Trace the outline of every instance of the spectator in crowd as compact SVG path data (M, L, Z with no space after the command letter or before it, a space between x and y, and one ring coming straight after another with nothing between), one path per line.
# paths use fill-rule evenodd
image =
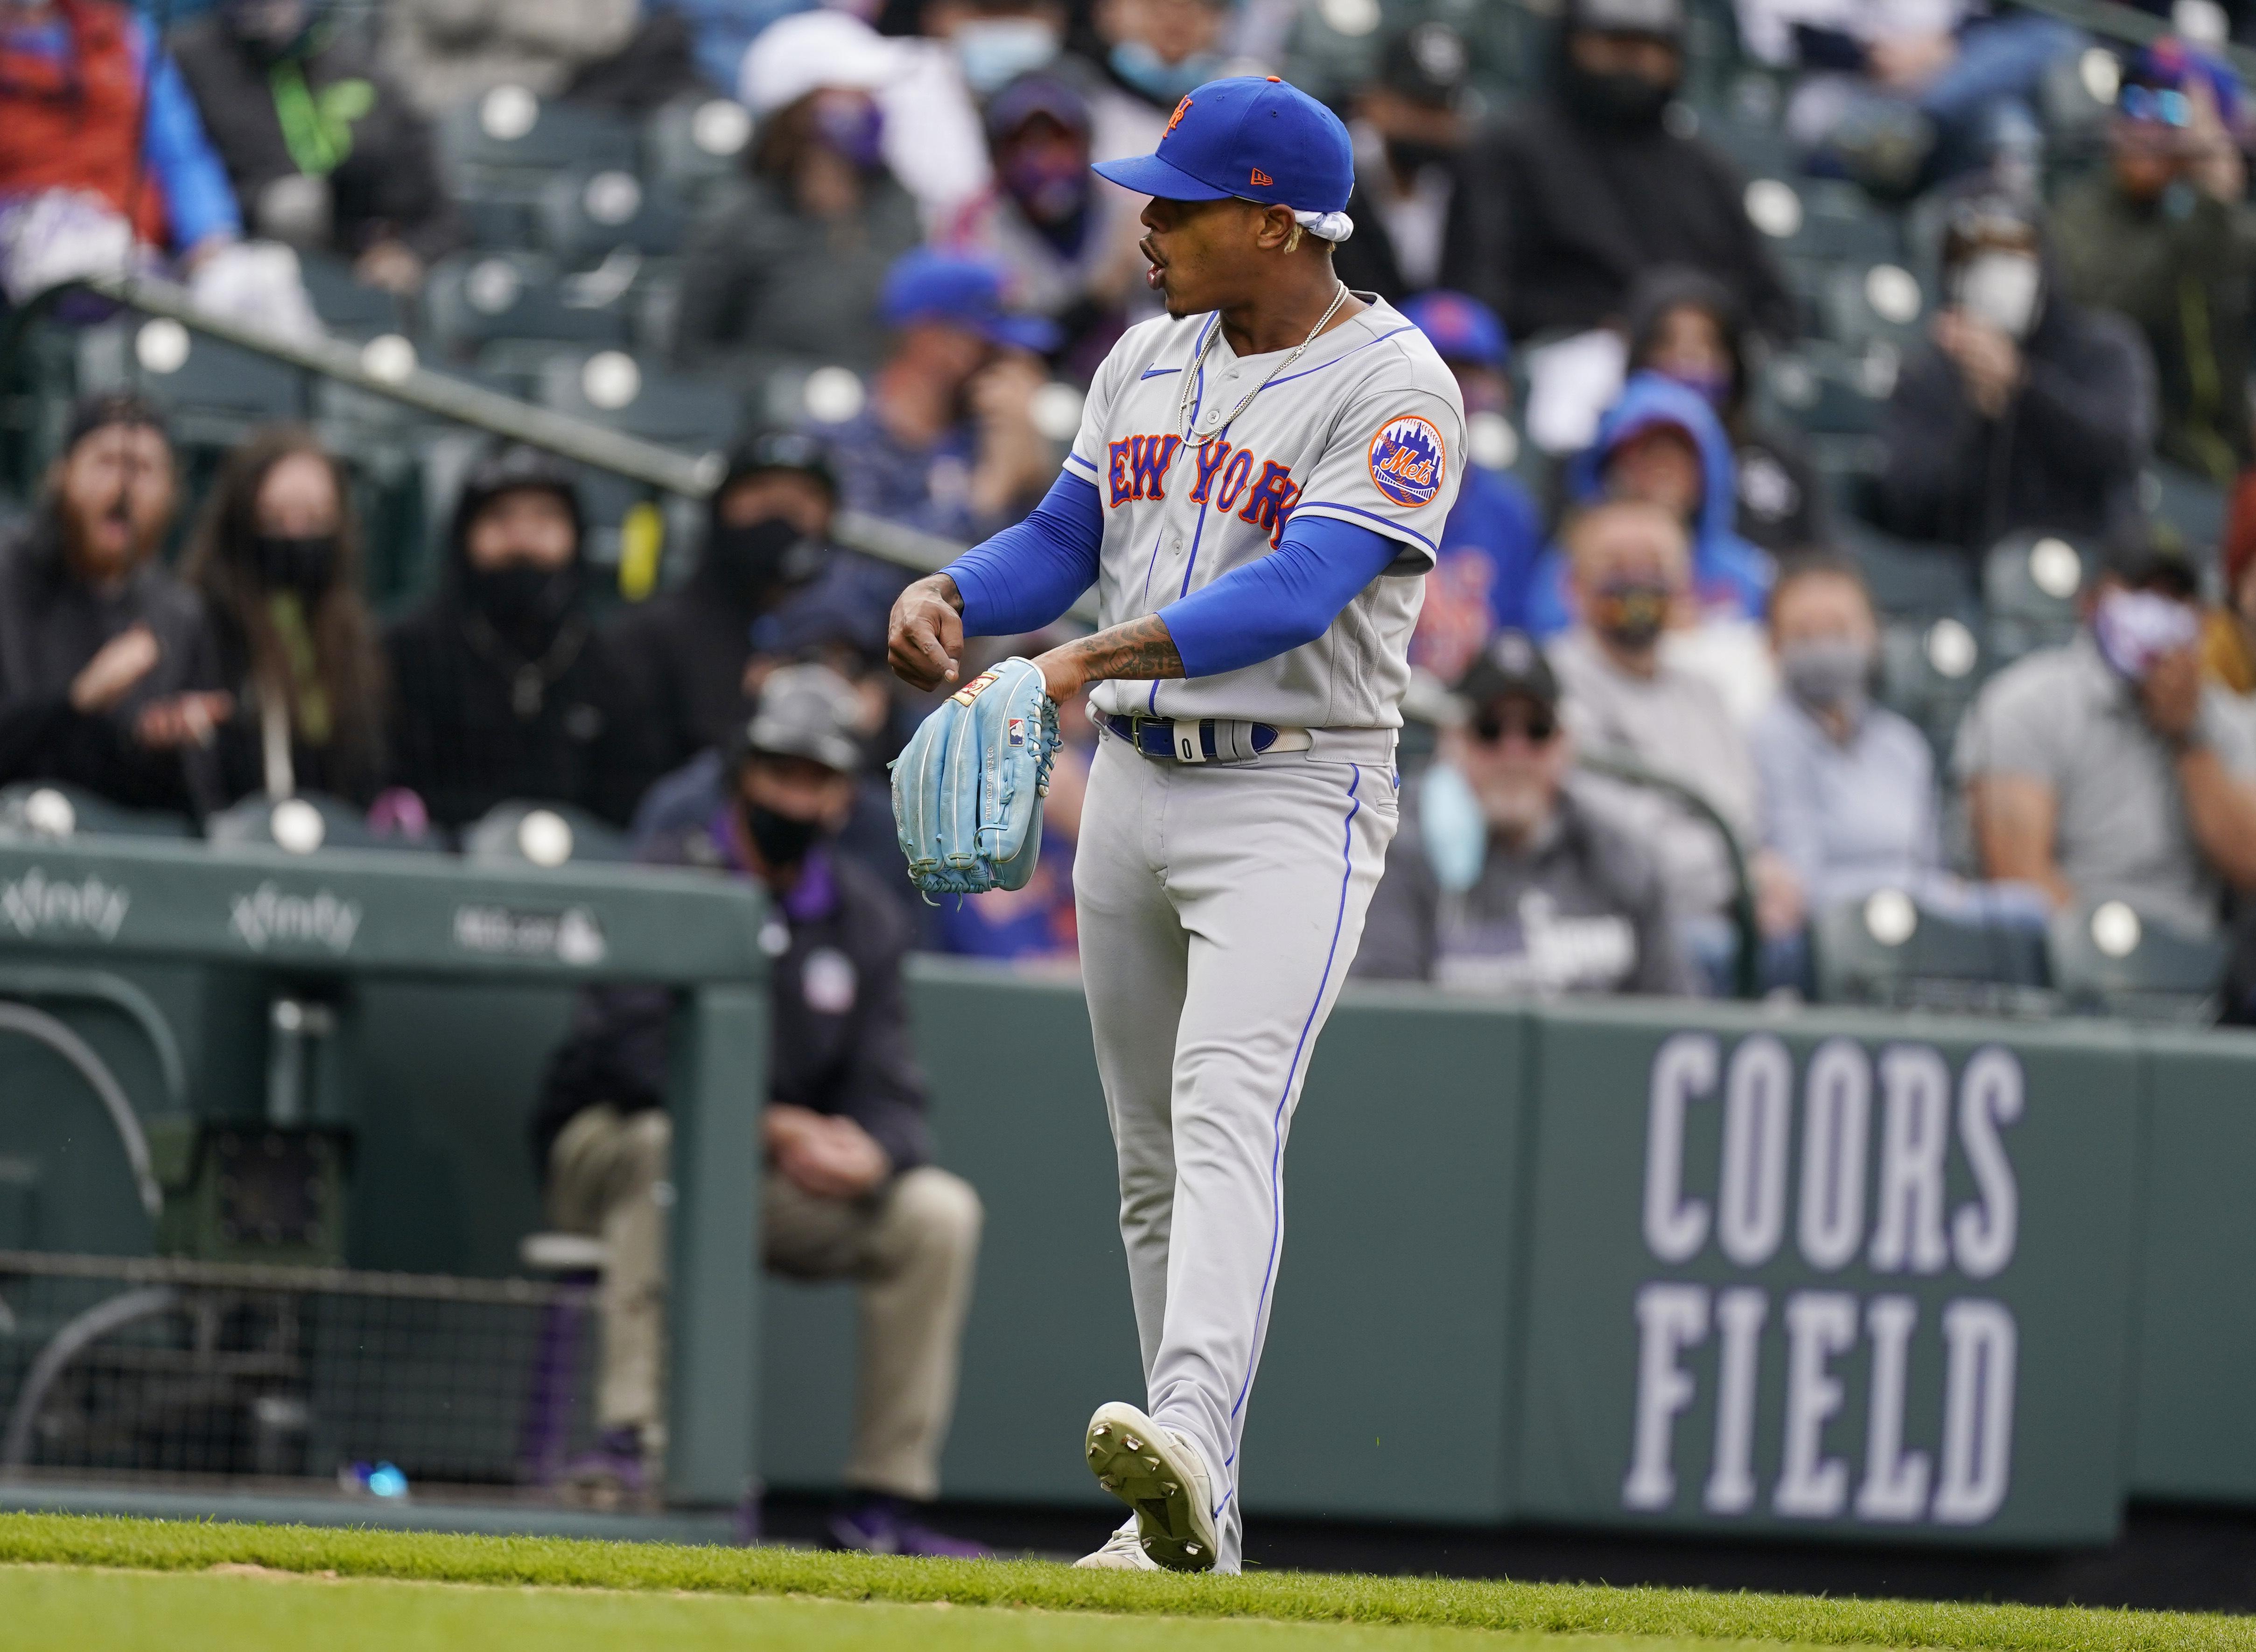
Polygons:
M219 674L234 695L236 713L219 731L216 755L222 795L229 801L258 792L278 799L305 790L328 793L365 808L386 779L384 670L361 586L360 541L342 469L309 431L281 427L260 434L229 455L208 501L183 572L208 613Z
M1230 72L1225 36L1230 11L1230 0L1098 0L1089 12L1107 83L1094 102L1094 152L1100 160L1153 152L1181 99L1199 86Z
M1882 419L1884 466L1877 495L1884 526L1908 537L1942 541L1980 553L2013 529L2030 526L2104 540L2137 530L2137 478L2153 442L2154 372L2136 329L2121 317L2082 307L2057 289L2034 215L2016 196L1980 184L1959 188L1948 202L1942 255L1942 307L1933 319L1931 342L1907 357Z
M1011 81L989 102L985 117L996 182L962 213L942 241L947 249L997 263L1016 307L1058 322L1068 357L1086 380L1128 322L1132 307L1145 311L1138 199L1099 179L1092 171L1089 101L1075 76L1043 68Z
M1460 677L1498 628L1525 629L1530 586L1543 542L1539 515L1525 488L1508 469L1483 462L1478 443L1470 441L1461 491L1444 526L1435 566L1429 575L1411 650L1412 663L1449 682ZM1430 339L1457 379L1470 429L1501 427L1510 441L1509 342L1492 310L1463 294L1438 290L1404 302L1402 314Z
M523 446L498 445L480 458L467 477L452 519L439 587L419 607L393 625L384 639L395 699L388 722L393 731L394 780L419 796L430 821L451 829L471 823L504 800L536 800L574 804L623 825L656 769L647 750L648 714L606 638L596 633L586 600L582 509L571 469L549 455Z
M2064 293L2077 302L2129 316L2145 335L2161 394L2157 451L2222 486L2252 458L2249 398L2251 292L2256 279L2256 210L2246 201L2246 167L2230 127L2242 112L2238 81L2222 65L2168 38L2140 54L2119 89L2110 133L2110 163L2073 186L2055 208L2048 226Z
M639 0L388 0L383 53L392 80L426 116L439 116L497 86L514 84L543 97L560 97L584 70L625 50L642 20Z
M1801 145L1816 152L1813 169L1850 175L1877 191L1902 194L1967 170L2002 161L2034 184L2042 139L2035 108L2046 71L2083 43L2076 31L2055 20L2027 13L1985 17L1990 7L1966 0L1736 0L1742 41L1751 54L1773 65L1799 67L1806 73L1787 106L1785 128Z
M2245 714L2256 717L2256 471L2243 475L2232 495L2221 553L2223 600L2205 620L2203 639L2203 673L2210 681L2234 696Z
M887 276L879 311L891 342L864 409L848 420L812 427L828 441L839 470L842 502L849 507L956 540L975 540L991 533L1037 500L1055 474L1055 457L1032 423L1031 399L1044 380L1038 353L1055 347L1058 329L1045 318L1009 313L1004 308L1001 270L986 261L921 249L901 258Z
M890 130L897 131L899 144L887 151L898 173L920 201L927 227L941 232L993 186L981 109L1012 81L1022 74L1057 67L1065 45L1067 17L1060 0L921 0L901 6L899 13L915 18L916 38L899 42L906 67L902 78L884 94Z
M1659 867L1645 848L1569 780L1574 744L1560 723L1558 681L1533 641L1521 631L1498 632L1456 688L1470 720L1444 732L1440 756L1415 785L1370 912L1353 971L1364 977L1430 979L1451 985L1530 997L1573 992L1685 993L1692 990Z
M837 482L823 444L797 433L765 430L738 444L711 499L702 553L687 582L625 610L610 626L610 645L621 667L634 674L649 722L650 758L661 770L671 771L701 751L719 748L743 717L755 625L824 571Z
M1396 34L1383 49L1378 77L1355 93L1350 131L1354 143L1357 183L1347 208L1357 232L1335 252L1335 271L1350 290L1373 292L1399 305L1407 294L1435 286L1440 277L1443 237L1456 182L1456 164L1467 134L1460 109L1470 69L1470 53L1464 38L1447 23L1426 20Z
M125 265L133 248L169 249L193 275L239 238L242 227L225 172L211 150L195 106L170 57L152 51L146 29L130 7L107 0L5 0L0 6L0 296L17 305L58 281Z
M403 294L417 291L427 264L460 244L462 229L438 167L430 128L377 62L374 46L363 32L317 12L311 0L226 0L175 31L168 44L235 193L239 215L257 234L351 259L359 280Z
M1771 696L1775 683L1759 626L1773 569L1767 555L1738 537L1733 527L1737 492L1731 442L1707 399L1675 380L1649 371L1634 375L1601 421L1596 443L1569 463L1564 480L1572 503L1630 499L1658 505L1676 517L1689 537L1692 551L1691 581L1686 601L1670 616L1663 644L1672 664L1710 680L1741 722L1750 721ZM1547 637L1564 628L1576 615L1570 551L1563 545L1547 551L1539 565L1528 603L1533 630Z
M233 708L215 674L201 604L155 560L178 503L173 455L159 413L137 396L104 393L79 402L36 513L0 549L0 784L36 778L74 784L124 806L206 812L221 802L196 780L194 759Z
M835 11L784 18L761 36L744 61L745 94L760 124L744 156L750 175L707 209L685 246L674 350L678 364L697 371L726 369L740 382L758 383L780 364L839 364L865 374L877 365L878 334L871 324L888 268L921 238L916 204L888 168L881 145L886 123L873 94L899 74L899 59L890 46L857 20Z
M1623 316L1631 284L1642 271L1661 265L1690 265L1720 280L1758 328L1776 338L1795 334L1795 306L1742 204L1742 181L1730 162L1703 139L1670 131L1661 116L1682 81L1685 53L1683 0L1567 0L1552 90L1501 115L1472 138L1451 203L1441 279L1492 305L1516 337L1595 328Z
M1671 615L1693 601L1693 553L1679 512L1650 502L1618 500L1586 507L1569 519L1564 533L1577 626L1551 644L1548 657L1562 686L1562 719L1585 755L1626 759L1703 799L1743 847L1756 844L1760 811L1758 776L1745 738L1710 681L1670 660L1660 645ZM1662 792L1593 781L1591 787L1625 817L1657 856L1687 947L1714 983L1721 983L1732 945L1724 917L1737 893L1729 855L1715 825L1693 807ZM1773 935L1791 933L1801 917L1790 884L1773 858L1756 852L1749 857L1763 929Z
M1701 272L1681 266L1649 270L1632 285L1628 301L1629 368L1660 373L1699 393L1710 404L1731 441L1736 469L1735 531L1739 537L1762 550L1780 556L1825 543L1831 534L1822 483L1796 436L1764 420L1753 411L1751 351L1758 347L1725 286Z
M1761 844L1775 856L1813 914L1885 886L1916 892L1934 884L1942 873L1933 757L1925 738L1909 721L1869 698L1878 663L1879 632L1865 582L1851 561L1816 555L1787 565L1771 595L1770 630L1784 689L1757 723L1751 742L1760 780Z
M854 1447L843 1477L857 1497L830 1527L841 1544L879 1552L960 1556L982 1552L921 1526L912 1507L938 1494L940 1451L950 1417L983 1215L969 1184L932 1164L924 1082L913 1059L901 976L906 933L894 902L851 860L834 854L826 840L850 808L861 754L854 732L859 702L850 686L820 666L778 670L731 753L730 796L709 818L645 849L645 858L751 880L765 891L788 937L769 967L771 1061L765 1078L751 1076L767 1161L759 1198L766 1266L792 1278L856 1280L861 1288L860 1371ZM606 1240L609 1256L598 1304L603 1332L596 1407L601 1444L575 1470L583 1482L635 1495L662 1440L665 1220L659 1190L669 1175L671 1120L665 1110L671 993L659 987L607 987L583 993L567 1041L551 1062L534 1124L534 1148L554 1221Z
M2033 886L2060 909L2119 899L2150 920L2196 936L2215 931L2224 888L2256 889L2256 740L2245 720L2231 716L2224 691L2202 681L2195 575L2186 563L2121 541L2086 593L2087 622L2071 643L2026 655L1988 683L1961 724L1954 755L1985 875Z

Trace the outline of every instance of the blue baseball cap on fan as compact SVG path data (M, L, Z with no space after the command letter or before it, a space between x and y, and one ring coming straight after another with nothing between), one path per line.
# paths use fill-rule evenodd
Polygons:
M886 326L899 329L920 321L937 321L962 328L998 344L1041 353L1055 349L1061 336L1056 325L1043 316L1013 314L1003 307L1004 270L986 259L918 248L902 256L890 267L882 293L881 312Z
M1136 193L1172 200L1199 201L1238 198L1304 212L1343 212L1353 189L1354 172L1350 138L1340 118L1315 99L1273 76L1227 78L1200 86L1180 101L1153 154L1096 163L1096 173Z
M1426 335L1446 364L1464 363L1501 370L1509 364L1510 340L1499 318L1488 306L1465 294L1444 289L1434 289L1406 300L1400 307L1401 314Z

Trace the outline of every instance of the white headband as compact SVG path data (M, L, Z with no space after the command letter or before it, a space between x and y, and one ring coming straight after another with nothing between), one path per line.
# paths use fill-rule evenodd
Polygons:
M1347 242L1354 232L1353 220L1343 211L1320 213L1296 210L1294 215L1296 223L1306 231L1335 245Z

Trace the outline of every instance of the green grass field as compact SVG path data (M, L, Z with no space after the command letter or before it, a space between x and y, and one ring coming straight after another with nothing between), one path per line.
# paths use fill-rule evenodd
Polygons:
M32 1515L0 1515L0 1647L88 1652L247 1652L317 1647L327 1652L579 1652L598 1648L810 1648L818 1652L1044 1648L1103 1652L1153 1647L1194 1652L1472 1652L1488 1648L1705 1648L1735 1645L1963 1648L2092 1648L2126 1652L2256 1648L2256 1620L2210 1615L1829 1599L1804 1597L1291 1573L1218 1578L1081 1572L1043 1562L948 1563L873 1559L779 1549L738 1550Z

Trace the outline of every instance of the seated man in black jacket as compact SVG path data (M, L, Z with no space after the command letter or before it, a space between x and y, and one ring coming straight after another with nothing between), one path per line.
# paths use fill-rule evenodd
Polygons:
M1718 280L1756 328L1776 339L1796 333L1794 304L1742 203L1743 183L1732 164L1704 140L1672 132L1662 116L1684 77L1684 0L1568 0L1551 91L1506 110L1477 135L1460 164L1461 184L1451 198L1440 285L1472 294L1498 311L1513 339L1533 342L1550 331L1584 331L1622 317L1630 285L1641 272L1663 264L1690 266Z
M175 29L166 42L237 197L243 220L255 233L350 258L360 280L404 294L419 290L426 266L462 241L460 222L440 172L432 131L377 62L373 40L309 0L223 0L210 11Z
M1886 456L1878 499L1885 526L1908 537L1946 541L1978 554L2016 528L2041 528L2112 540L2139 538L2138 478L2152 448L2158 411L2154 374L2144 341L2125 317L2075 305L2058 291L2034 212L2016 197L1979 182L1959 189L1947 206L1942 295L1929 344L1906 361L1881 424Z
M709 819L646 844L644 858L757 879L772 899L772 1054L762 1129L769 1165L760 1197L766 1265L793 1278L856 1280L861 1286L860 1373L854 1448L843 1478L859 1496L830 1526L840 1544L881 1552L961 1556L983 1552L917 1523L907 1505L937 1495L939 1455L950 1416L983 1211L970 1185L931 1163L923 1084L911 1049L900 969L907 934L896 901L827 841L850 809L860 758L855 691L826 667L796 666L776 670L731 752L730 801ZM533 1135L554 1221L603 1238L610 1247L600 1303L603 1337L597 1404L602 1444L575 1477L613 1493L640 1492L647 1458L662 1445L663 1205L672 1138L665 1101L670 995L658 987L589 989L547 1074Z
M125 806L201 811L222 802L208 753L215 725L229 716L201 602L153 559L178 504L172 451L159 412L135 395L101 393L79 403L38 512L0 547L0 784L36 778L74 784Z
M571 467L528 446L497 446L470 469L453 518L439 589L419 608L394 625L384 639L396 700L391 715L395 783L419 794L433 822L452 829L473 822L498 803L517 799L571 803L623 826L659 769L651 752L646 705L589 615L582 553L583 523Z

